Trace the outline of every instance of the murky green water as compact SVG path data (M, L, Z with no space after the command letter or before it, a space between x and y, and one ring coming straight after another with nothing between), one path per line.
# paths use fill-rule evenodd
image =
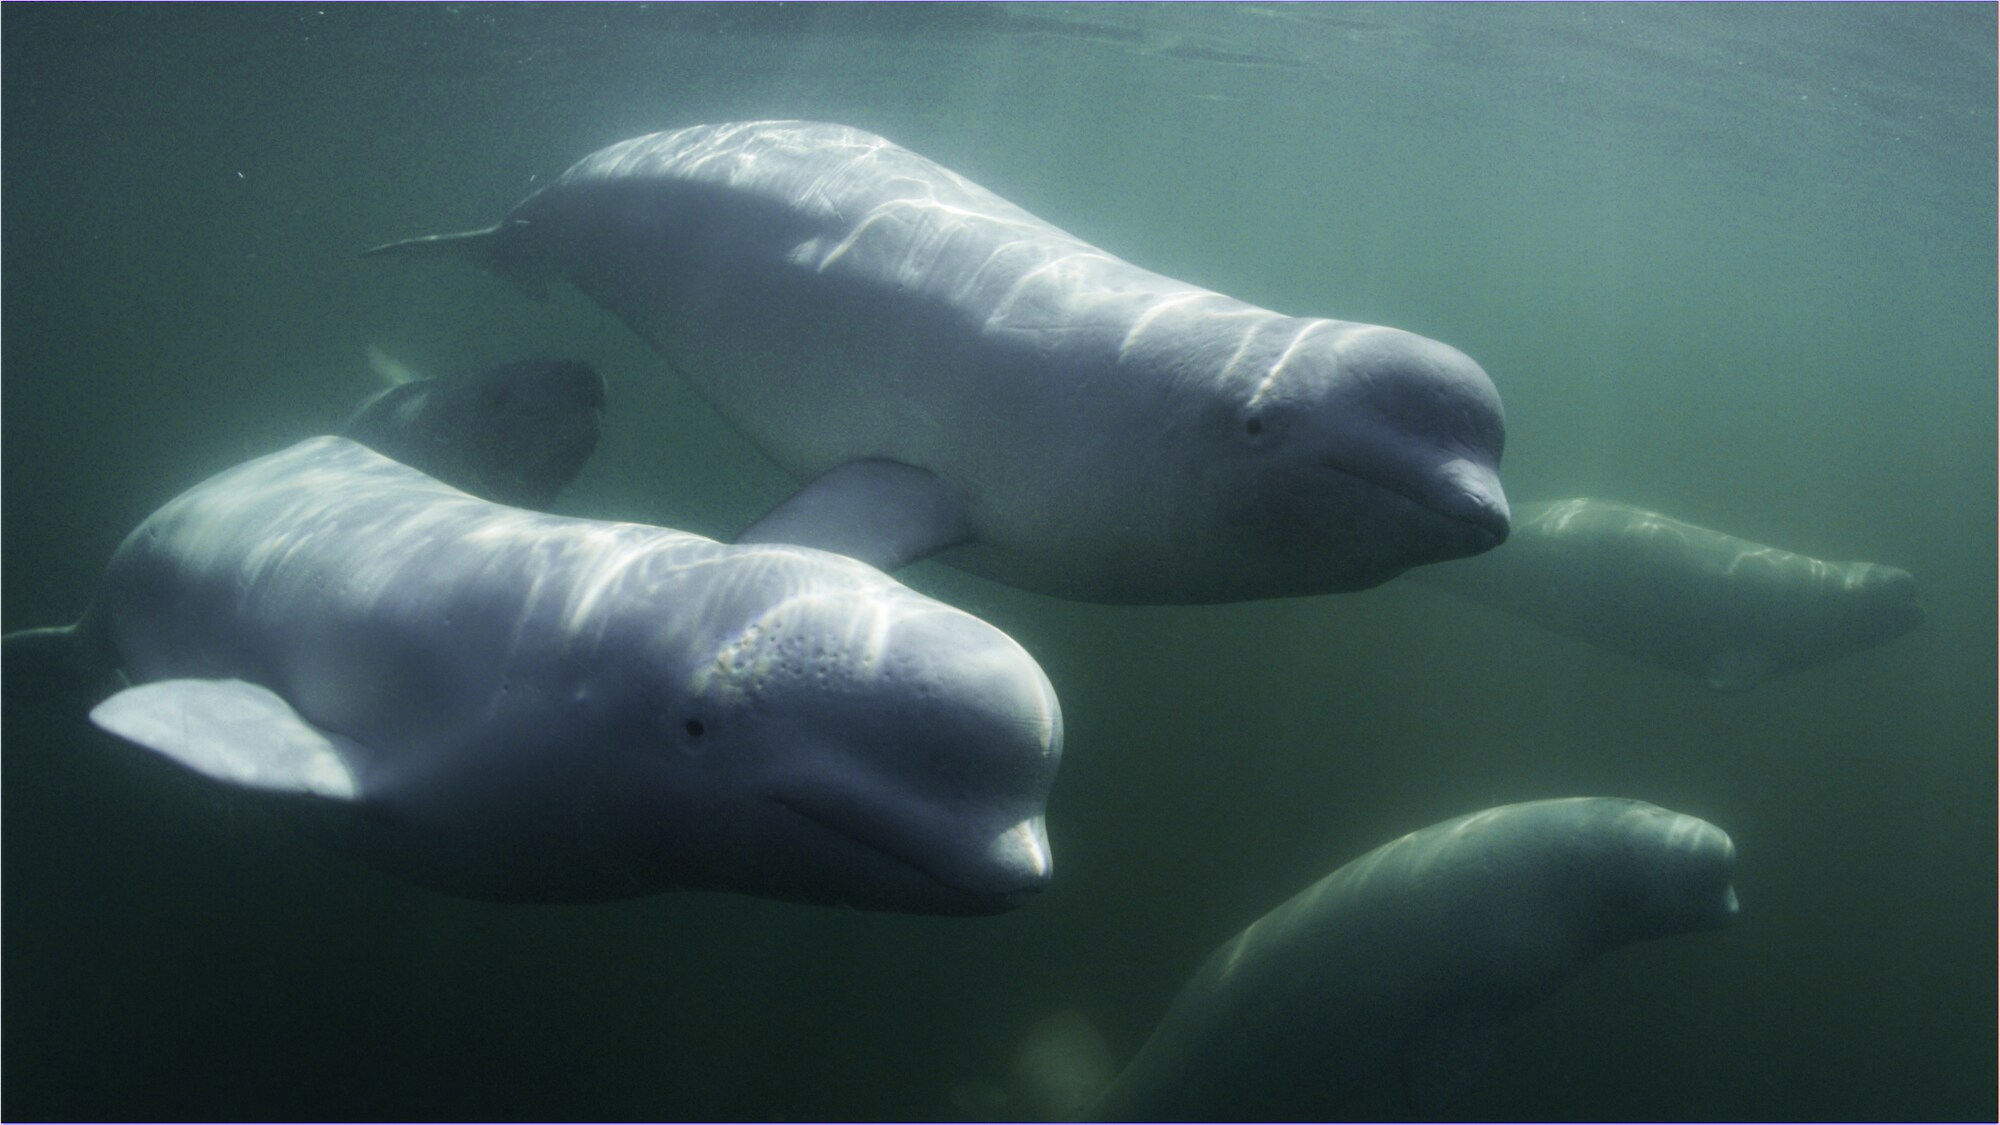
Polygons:
M1514 1025L1498 1063L1456 1112L1482 1118L1988 1118L1995 1112L1995 16L1991 5L1438 7L7 7L1 16L5 628L73 619L111 548L147 511L211 471L333 426L367 390L366 345L443 372L539 353L589 358L611 380L611 431L564 508L729 535L790 487L613 319L568 290L539 306L474 271L360 261L358 250L396 236L489 223L536 183L611 140L695 122L784 116L837 120L883 133L1138 264L1282 310L1393 324L1454 343L1492 372L1509 409L1506 486L1517 499L1602 494L1824 558L1878 560L1916 573L1930 620L1910 637L1732 697L1420 589L1202 608L1112 608L1055 602L924 565L908 581L999 623L1036 653L1063 697L1069 749L1049 816L1059 875L1043 898L1003 918L947 920L854 914L717 896L669 896L603 907L500 907L447 900L347 864L179 780L136 768L132 750L9 700L4 741L4 1114L9 1117L947 1117L999 1112L1012 1050L1035 1019L1076 1007L1126 1055L1207 951L1305 883L1398 833L1496 802L1583 793L1640 797L1713 820L1736 838L1743 914L1734 930L1619 951Z

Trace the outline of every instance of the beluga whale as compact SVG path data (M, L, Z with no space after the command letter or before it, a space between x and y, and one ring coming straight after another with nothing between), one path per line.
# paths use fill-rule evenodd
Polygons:
M387 871L462 896L518 901L583 901L679 890L729 891L794 901L920 913L989 913L1015 907L1051 878L1043 811L1061 753L1062 719L1052 687L1033 658L1001 631L841 555L785 545L732 546L670 529L541 514L477 499L346 438L326 435L231 468L190 489L149 516L112 555L92 605L76 625L7 637L8 692L62 675L128 684L90 710L96 725L246 799L264 800L354 855ZM17 679L23 661L54 669Z
M1214 952L1185 984L1138 1054L1086 1114L1094 1120L1189 1121L1340 1120L1373 1090L1397 1086L1415 1116L1438 1117L1479 1076L1503 1039L1506 1022L1556 990L1598 956L1628 944L1729 926L1739 911L1731 879L1736 850L1727 833L1702 819L1632 799L1587 797L1536 801L1490 808L1410 833L1350 862L1271 911Z
M1923 622L1915 578L1906 570L1878 563L1827 561L1719 532L1633 505L1585 497L1520 506L1515 534L1504 548L1485 556L1412 571L1406 580L1440 588L1642 662L1700 678L1717 691L1746 691L1775 676L1821 665L1897 638Z
M1497 473L1505 435L1500 398L1484 369L1457 348L1396 328L1275 312L1137 267L1050 224L934 162L859 128L795 120L697 126L633 138L588 155L488 228L386 244L368 254L465 257L536 295L565 280L626 321L727 420L805 486L741 534L739 542L789 542L846 553L887 570L927 557L1021 588L1079 600L1137 603L1214 602L1361 590L1417 565L1479 554L1506 538L1509 512Z

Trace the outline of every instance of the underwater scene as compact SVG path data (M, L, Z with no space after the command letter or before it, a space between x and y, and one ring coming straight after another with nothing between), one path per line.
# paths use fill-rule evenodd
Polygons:
M1381 1120L1991 1120L1996 1112L1996 9L1991 4L338 4L0 7L0 1115L12 1120Z

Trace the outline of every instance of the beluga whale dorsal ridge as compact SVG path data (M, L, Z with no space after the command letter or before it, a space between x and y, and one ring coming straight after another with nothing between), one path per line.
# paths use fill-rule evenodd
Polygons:
M675 889L728 891L796 901L924 913L989 913L1017 906L1052 874L1042 815L1062 746L1061 710L1039 665L1004 633L847 557L789 545L732 546L669 529L541 514L481 501L342 437L320 437L238 466L197 485L152 514L115 552L85 619L69 629L37 631L23 653L115 668L131 683L91 711L97 725L245 798L271 801L378 868L460 895L522 901L607 900Z
M888 568L936 553L952 565L1033 591L1109 602L1208 602L1359 590L1418 564L1478 554L1506 538L1509 513L1496 471L1505 436L1499 396L1480 365L1453 347L1395 328L1277 313L1142 269L1070 235L930 160L854 127L773 121L700 126L630 139L586 157L489 229L378 246L371 254L466 256L535 293L565 279L627 321L724 416L806 486L741 538L830 547Z

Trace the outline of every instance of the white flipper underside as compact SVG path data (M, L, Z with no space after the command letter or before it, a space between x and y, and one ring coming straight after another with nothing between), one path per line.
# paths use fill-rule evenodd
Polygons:
M96 706L89 714L96 725L221 783L269 792L355 801L360 794L354 772L365 753L358 743L308 723L280 696L263 687L242 681L181 679L151 682L121 691Z

